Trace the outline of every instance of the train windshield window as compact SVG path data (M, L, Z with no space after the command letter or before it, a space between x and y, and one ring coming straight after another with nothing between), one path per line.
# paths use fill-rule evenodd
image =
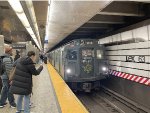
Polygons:
M77 51L71 50L70 49L67 53L67 58L70 60L77 60Z
M94 57L94 53L93 49L86 49L82 50L82 57Z
M103 57L103 51L101 50L97 50L97 59L102 59Z

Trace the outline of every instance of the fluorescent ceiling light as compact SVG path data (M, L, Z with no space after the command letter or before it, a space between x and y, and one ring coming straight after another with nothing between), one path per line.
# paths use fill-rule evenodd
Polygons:
M35 38L33 38L34 42L36 42L38 40Z
M28 20L24 12L22 13L17 13L18 16L21 21L25 27L30 27L29 21Z
M40 49L42 48L40 47L38 42L37 39L33 39L35 43L38 47Z
M41 51L41 48L37 40L38 39L33 39L35 43L38 47Z
M9 3L13 9L16 13L22 13L23 11L23 9L19 1L20 0L8 0Z
M35 34L34 33L31 27L28 28L27 26L26 30L28 31L31 36Z
M38 39L34 36L36 35L32 35L30 36L34 39Z
M40 47L36 37L35 36L34 32L33 31L27 18L25 14L21 4L19 0L8 0L9 3L13 9L16 13L18 17L26 29L33 39L36 44L41 51L41 47ZM30 5L32 5L33 6L31 1L30 3L29 1ZM32 13L34 11L32 6ZM36 19L34 18L35 16L35 13L33 19L34 20ZM41 41L40 44L41 46ZM38 37L39 39L39 36Z
M33 5L32 0L28 0L27 2L26 0L26 4L29 11L29 13L31 17L31 19L33 23L36 33L37 38L40 46L42 47L41 43L41 39L39 33L38 26L37 25L36 18Z
M36 39L35 41L36 44L40 49L38 41Z

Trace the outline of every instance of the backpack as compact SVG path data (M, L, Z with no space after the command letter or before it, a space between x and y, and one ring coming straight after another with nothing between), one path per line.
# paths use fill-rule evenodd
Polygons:
M0 76L2 76L5 71L5 66L3 62L3 58L5 58L1 56L0 59Z

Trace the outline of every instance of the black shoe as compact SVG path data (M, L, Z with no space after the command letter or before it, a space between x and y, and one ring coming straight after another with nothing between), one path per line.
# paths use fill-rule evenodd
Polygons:
M24 112L24 109L22 109L15 112L18 113L22 113L23 110Z
M7 102L6 102L2 105L6 106L7 104Z
M13 103L9 106L12 108L16 108L16 103Z
M4 104L0 104L0 108L2 108L6 106L7 105L6 101Z

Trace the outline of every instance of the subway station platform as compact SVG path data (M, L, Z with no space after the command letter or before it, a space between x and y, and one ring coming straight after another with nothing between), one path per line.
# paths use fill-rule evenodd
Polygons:
M33 94L31 98L31 102L33 102L33 105L31 109L31 112L36 113L88 113L88 112L82 104L73 93L65 83L51 64L46 64L48 65L44 65L44 69L43 70L39 76L34 76L33 79ZM16 109L11 109L8 103L5 107L0 109L0 113L15 113ZM16 94L15 97L16 98L17 98Z

